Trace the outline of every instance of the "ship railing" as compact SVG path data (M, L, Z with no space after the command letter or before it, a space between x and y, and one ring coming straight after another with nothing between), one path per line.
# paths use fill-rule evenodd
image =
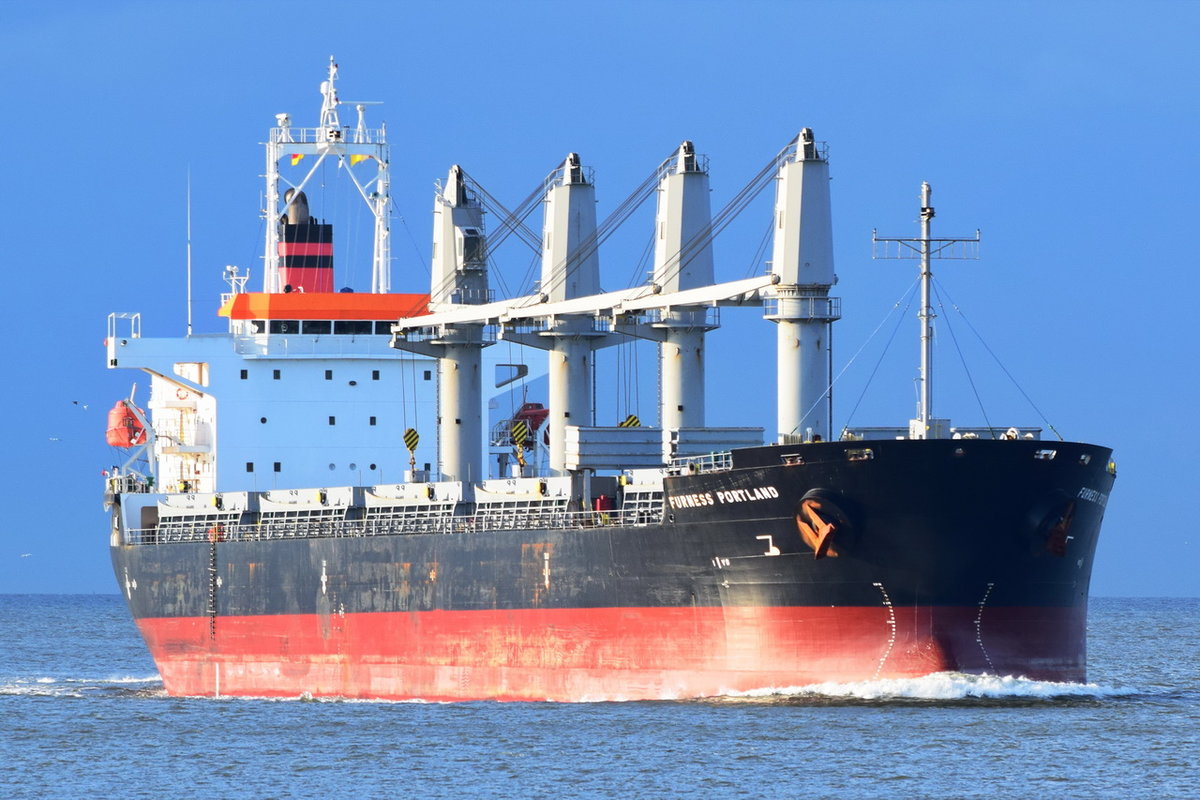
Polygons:
M764 318L771 319L798 319L820 321L833 321L841 318L841 298L804 295L792 287L772 287L773 295L763 300Z
M720 326L720 309L716 307L676 307L674 308L650 309L644 314L644 321L654 325L677 328L697 328L712 329Z
M119 337L130 339L140 338L140 312L115 312L108 315L107 328L107 341L112 342Z
M170 448L187 447L211 447L211 428L205 421L186 421L168 420L160 423L156 427L156 436L164 442L164 447Z
M468 529L480 532L506 530L559 529L559 530L598 527L646 525L661 521L662 514L645 508L635 509L624 509L540 512L534 511L504 512L487 512L469 517L456 519L468 521Z
M383 128L365 128L360 132L356 127L342 126L336 130L323 127L289 127L277 127L272 129L272 142L282 144L313 144L336 143L367 144L384 143L387 138Z
M134 473L129 473L106 477L106 491L113 494L148 493L154 491L154 484L148 477Z
M513 442L512 426L515 420L510 418L501 420L493 425L489 434L489 446L494 447L511 446ZM530 430L523 447L528 451L534 449L536 442L536 429ZM527 428L533 427L527 424Z
M724 451L694 456L677 457L672 459L668 470L669 474L676 475L732 470L732 452Z
M624 526L643 526L662 522L662 510L640 507L628 509L541 512L529 511L496 513L490 512L467 516L433 516L421 518L371 520L327 520L319 522L275 522L242 524L218 523L197 521L186 525L175 524L126 531L125 544L144 545L206 542L212 543L321 538L336 538L425 534L482 533L510 530L554 529L559 530Z

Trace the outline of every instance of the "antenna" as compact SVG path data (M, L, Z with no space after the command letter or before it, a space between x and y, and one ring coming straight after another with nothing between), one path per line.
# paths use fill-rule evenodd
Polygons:
M932 407L932 350L933 336L932 321L935 316L931 304L931 259L977 259L981 232L977 229L973 238L961 237L931 238L931 221L935 214L931 201L931 188L929 182L923 182L921 193L921 232L918 238L880 237L872 231L873 259L920 259L922 297L919 315L921 335L921 358L919 378L920 396L917 419L910 422L910 438L918 439L937 438L941 435L938 431L930 431L934 423Z
M192 253L191 230L191 191L190 168L189 164L187 171L186 235L186 334L189 338L193 332L192 317Z

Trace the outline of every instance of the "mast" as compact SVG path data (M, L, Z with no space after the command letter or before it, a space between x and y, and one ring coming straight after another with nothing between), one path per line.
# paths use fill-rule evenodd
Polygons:
M599 294L599 260L596 244L595 190L590 170L582 166L579 155L571 152L561 166L548 177L545 198L540 291L546 302L553 304ZM616 342L590 312L537 316L532 328L504 330L502 338L548 351L550 466L553 475L569 474L566 464L566 427L593 425L593 351Z
M931 188L928 182L923 182L921 192L920 224L921 228L920 254L921 258L921 308L919 314L921 334L921 361L919 371L919 394L920 398L917 418L922 432L929 432L932 415L932 383L933 336L932 321L935 317L931 302L931 288L932 276L930 264L930 244L931 222L936 213L931 204Z
M710 233L712 225L709 198L709 178L706 160L696 156L692 141L683 141L672 163L665 165L660 183L656 220L653 282L664 294L711 285L715 276ZM705 422L704 349L706 332L717 326L704 307L663 308L651 326L662 333L659 346L661 399L660 424L663 429L702 428Z
M440 480L460 481L465 485L484 478L482 454L482 349L494 341L481 321L468 320L432 327L423 332L393 337L392 345L397 348L437 358L439 379L438 406L438 444ZM485 256L486 246L482 206L477 196L469 190L461 166L455 165L450 168L446 183L435 195L430 301L431 310L444 311L485 303L490 297Z
M932 283L931 259L977 259L981 231L977 230L973 238L957 237L934 238L931 234L931 222L936 213L931 203L932 191L928 181L921 184L920 236L916 238L880 237L873 231L873 259L920 259L921 306L918 313L920 327L920 360L918 378L918 405L916 418L909 421L909 439L945 438L949 436L949 419L937 419L933 414L933 321L936 317L933 310L931 297Z
M803 129L794 142L795 148L783 158L778 171L771 270L779 282L770 291L765 317L777 324L777 408L778 442L830 438L832 413L830 354L832 322L840 318L840 299L828 295L837 278L834 272L828 161L809 128Z
M438 445L441 479L470 483L484 478L482 452L483 424L482 349L492 342L484 337L484 325L476 323L463 323L444 327L437 338L430 342L438 359L439 392ZM489 293L482 207L477 197L467 190L464 174L458 164L450 168L443 191L435 196L433 268L431 272L431 309L449 308L461 304L473 305L486 302Z
M390 292L390 227L388 216L390 204L389 153L385 126L374 129L365 126L365 106L375 104L367 101L341 101L337 94L338 67L331 55L326 80L321 83L322 103L318 126L312 128L292 127L289 113L276 114L276 126L270 130L266 146L265 233L263 292L274 293L283 291L280 275L282 238L279 223L281 215L294 214L294 207L302 201L303 191L326 159L333 158L338 169L344 170L374 218L371 292L376 293ZM358 114L356 127L343 126L338 115L338 106L353 105ZM279 163L285 159L291 167L306 170L298 181L288 180L281 172ZM289 188L281 195L280 182ZM373 163L374 175L365 172Z

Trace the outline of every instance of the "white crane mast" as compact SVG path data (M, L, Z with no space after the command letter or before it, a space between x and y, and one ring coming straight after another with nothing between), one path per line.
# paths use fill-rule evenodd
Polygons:
M711 237L711 218L707 164L696 156L692 142L684 141L672 162L668 164L660 181L656 217L653 283L663 294L712 285L714 277ZM705 421L705 381L704 358L705 332L715 327L705 307L674 307L661 309L651 327L660 331L659 351L661 390L660 426L665 429L704 427Z
M482 348L491 343L482 320L466 319L429 328L426 336L395 337L394 347L438 358L438 444L440 480L459 481L466 485L484 478L482 455ZM430 310L443 312L484 303L489 299L483 209L477 197L468 190L463 170L456 164L450 169L445 185L435 194L430 299Z
M797 139L795 151L784 158L778 171L772 261L772 272L780 280L769 292L771 299L764 317L777 323L777 423L780 443L794 437L830 439L832 410L830 353L832 321L840 318L840 299L827 296L837 279L834 273L828 161L815 141L811 129L804 128Z
M592 313L581 313L547 316L537 313L535 325L526 330L504 330L505 339L548 351L548 424L550 468L553 475L566 475L566 426L591 426L593 422L593 351L614 342ZM545 201L540 290L542 297L551 304L597 295L599 291L599 263L596 235L595 189L589 171L582 167L578 155L572 152L548 181Z
M438 356L443 364L440 440L444 477L462 480L473 474L464 438L482 403L475 375L485 332L495 325L506 340L548 351L549 413L547 423L551 474L579 476L585 485L594 461L583 445L593 422L593 351L621 340L617 333L644 337L661 343L663 463L669 459L667 440L684 442L683 432L699 430L693 444L715 435L743 440L752 429L707 429L704 417L704 334L717 325L711 308L767 304L766 318L778 323L780 379L779 393L781 439L805 429L828 439L830 428L829 325L840 316L840 302L827 294L834 283L827 162L806 128L778 160L774 257L770 274L715 285L711 246L714 224L710 213L707 168L687 141L659 169L653 280L647 285L600 294L594 185L574 153L547 180L540 284L536 294L492 302L484 282L472 282L469 253L473 234L482 235L482 219L461 184L461 171L454 168L436 207L434 264L430 314L396 321L393 346ZM569 452L567 427L574 429L576 450ZM653 461L659 454L640 454Z

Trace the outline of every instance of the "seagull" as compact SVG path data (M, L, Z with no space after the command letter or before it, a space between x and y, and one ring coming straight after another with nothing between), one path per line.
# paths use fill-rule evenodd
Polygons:
M32 556L32 553L24 553L19 555L22 558L27 558Z
M81 403L77 399L71 402L86 411L88 409L88 405L85 403Z

